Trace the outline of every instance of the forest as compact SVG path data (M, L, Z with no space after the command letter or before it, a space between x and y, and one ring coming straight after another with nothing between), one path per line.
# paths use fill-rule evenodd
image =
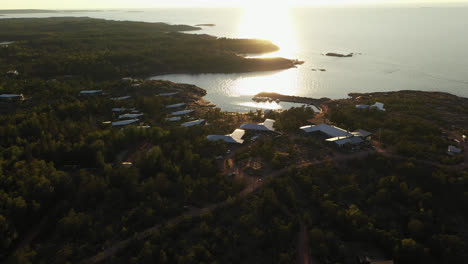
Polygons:
M219 39L210 36L180 33L197 29L191 26L109 21L84 18L58 18L54 19L0 19L0 40L17 42L0 48L0 94L23 94L24 101L0 101L0 263L299 263L299 250L302 246L315 263L355 263L358 256L369 256L401 263L468 263L468 213L468 177L463 155L451 157L446 154L447 145L456 144L448 135L466 133L468 122L468 99L448 94L411 91L364 94L352 94L349 99L325 101L327 113L315 113L311 107L303 106L281 111L254 111L242 114L224 112L203 100L206 91L193 85L137 79L141 76L166 72L195 72L264 70L279 67L274 61L294 62L285 59L257 60L242 58L236 54L274 51L278 48L268 41ZM304 135L298 127L309 124L321 115L330 124L352 130L361 128L372 132L375 146L356 153L347 153L328 143L320 135ZM229 134L242 124L263 122L267 118L274 119L276 132L261 134L247 130L244 144L235 146L221 141L207 141L207 134ZM168 120L172 112L166 106L180 103L195 111L176 123ZM141 113L137 124L124 127L112 127L122 113ZM382 102L387 110L357 109L355 104L370 104ZM183 127L180 123L204 118L205 125ZM100 90L96 95L82 95L82 90ZM18 74L4 74L16 68ZM388 152L376 152L377 147Z
M117 79L130 76L139 77L146 77L169 73L222 73L278 70L294 67L299 61L281 58L256 59L243 57L237 54L258 53L265 53L278 50L277 46L267 40L218 38L208 35L180 33L183 31L193 31L201 28L182 25L170 25L162 23L152 23L102 20L87 18L55 18L39 19L30 18L26 19L0 19L0 41L15 41L15 45L10 45L0 48L0 72L15 70L27 76L48 79L58 76L76 75L97 80Z

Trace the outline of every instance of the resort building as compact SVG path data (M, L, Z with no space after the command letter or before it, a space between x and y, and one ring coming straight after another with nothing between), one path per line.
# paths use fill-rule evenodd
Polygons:
M11 70L6 72L7 76L13 77L14 76L19 76L19 72L16 70Z
M178 116L177 117L173 117L167 118L164 120L171 122L180 121L182 118Z
M263 123L255 124L243 124L239 127L242 129L246 130L263 131L269 132L267 131L275 132L275 130L274 126L275 120L270 119L266 119Z
M127 114L119 115L119 117L117 118L122 119L134 119L142 116L145 114L139 113L137 114Z
M245 130L241 129L236 129L233 133L225 135L209 135L208 134L207 139L211 141L216 141L221 140L226 142L227 143L232 143L241 144L245 141L241 138L244 136L245 132Z
M386 111L385 107L384 109L384 104L382 103L376 102L375 104L370 106L371 109L375 108L380 111Z
M179 94L179 92L170 92L168 93L160 93L159 96L164 97L169 97Z
M447 154L453 156L461 154L462 150L461 149L454 146L448 146Z
M199 119L201 120L198 120L187 122L180 125L186 127L190 127L192 126L205 124L205 120L203 119Z
M85 96L89 96L102 95L103 91L101 90L84 90L80 92L80 95Z
M317 132L322 134L327 138L325 139L327 142L331 142L340 147L347 145L355 146L363 144L366 142L371 140L372 133L361 129L359 129L353 132L348 132L348 131L338 127L325 124L321 124L319 125L312 125L300 127L305 133L310 133Z
M113 107L112 112L119 112L117 113L123 112L127 110L126 108L114 108Z
M131 120L127 120L112 122L112 126L116 127L117 126L125 126L129 125L134 124L140 121L139 119L129 119Z
M386 111L385 107L384 109L384 104L382 103L377 102L373 105L356 105L355 107L359 109L376 109L380 111Z
M116 101L119 100L126 100L131 98L131 96L125 96L121 97L112 98L110 99Z
M343 137L348 137L353 135L347 131L347 130L326 124L318 124L320 125L315 125L303 126L299 128L304 131L306 133L319 132L323 134L324 134L330 138Z
M184 103L180 103L176 104L168 105L166 107L167 109L176 108L184 107L186 104Z
M194 110L185 110L181 111L178 111L170 113L175 116L177 116L189 114L194 112Z
M361 129L359 129L353 132L350 133L354 135L355 136L356 136L360 137L365 140L369 140L368 141L372 139L373 132L372 134L371 132Z
M0 97L0 101L7 102L18 102L24 100L24 98L23 94L1 94Z

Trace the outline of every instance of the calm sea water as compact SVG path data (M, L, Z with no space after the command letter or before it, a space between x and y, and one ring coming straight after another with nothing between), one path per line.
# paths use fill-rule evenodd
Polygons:
M226 111L246 111L257 108L289 108L293 104L277 103L257 104L250 100L254 94L262 91L310 97L346 98L349 92L366 92L408 90L444 91L468 98L468 29L468 8L439 8L331 8L273 9L261 11L257 9L172 9L120 10L96 12L35 14L13 15L17 17L85 16L107 19L171 23L192 25L204 23L214 23L216 27L207 27L194 33L236 38L261 38L270 39L282 49L278 52L261 56L281 56L304 60L305 64L293 69L283 71L237 74L201 74L197 75L179 74L156 76L151 78L198 85L208 91L206 98ZM351 58L337 58L322 56L325 52L360 53L356 56ZM326 69L326 71L313 71L313 69ZM8 15L1 18L13 17Z

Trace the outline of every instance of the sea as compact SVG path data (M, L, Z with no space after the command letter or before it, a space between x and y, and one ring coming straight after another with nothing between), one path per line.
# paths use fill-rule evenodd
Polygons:
M289 8L282 6L265 8L255 6L242 8L187 8L103 10L4 15L0 18L23 17L44 17L83 16L103 19L169 23L190 25L211 24L216 26L203 26L201 30L186 33L193 34L207 34L219 37L268 39L280 47L279 51L267 54L248 54L247 57L282 57L303 60L304 64L288 70L248 73L224 74L176 74L148 76L148 79L157 79L197 85L207 91L206 99L226 111L243 112L259 109L285 109L298 105L284 102L255 103L251 97L260 92L274 92L289 95L318 98L327 97L332 99L347 98L349 93L361 93L406 90L441 91L468 98L468 7L438 7L423 6L401 7L362 7L356 8L318 7ZM353 57L343 58L324 56L329 52L345 54L354 53Z

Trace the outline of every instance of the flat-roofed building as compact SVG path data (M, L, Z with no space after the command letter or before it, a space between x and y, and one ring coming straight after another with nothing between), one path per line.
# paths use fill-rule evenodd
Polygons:
M194 110L184 110L180 111L172 112L171 114L175 116L186 115L194 112Z
M275 130L274 126L275 120L270 119L266 119L263 123L253 124L247 123L249 124L243 124L239 127L242 129L247 130L264 131L268 131L275 132Z
M452 156L453 156L461 154L462 150L461 149L454 146L448 146L447 154L451 155Z
M245 130L241 129L236 129L233 133L225 135L209 135L208 134L207 139L211 141L216 141L221 140L225 142L230 143L242 144L245 141L241 138L244 136L245 132Z
M110 99L116 101L119 100L126 100L131 98L131 96L121 96L123 97L118 97L112 98Z
M169 92L167 93L160 93L159 96L164 97L170 97L176 95L180 94L178 93L180 92Z
M321 124L317 125L313 125L303 126L299 128L305 132L305 133L320 132L326 135L331 138L342 137L347 137L352 135L352 134L348 132L348 131L338 127L326 124Z
M0 97L0 101L7 102L18 102L24 100L24 98L23 94L1 94Z
M205 120L203 119L199 119L201 120L196 120L188 122L181 124L181 126L187 127L191 127L193 126L205 124Z
M101 90L82 90L81 92L80 90L80 95L83 96L91 96L102 95L103 91Z
M361 137L362 139L367 140L371 140L371 138L373 134L373 133L370 132L362 129L359 129L351 133L355 136Z
M122 119L134 119L142 116L145 114L139 113L137 114L127 114L119 115L119 117L117 118Z
M172 122L174 122L179 121L183 118L179 116L175 116L177 117L172 117L164 119L167 121Z
M326 124L320 124L318 125L312 125L300 127L305 133L309 133L318 132L323 134L327 137L326 141L331 142L335 144L340 147L347 145L352 145L354 146L361 145L371 140L372 133L363 129L359 129L353 132L348 132L348 131L338 127Z
M141 120L138 119L130 119L132 120L127 120L112 122L112 126L116 127L119 126L125 126L137 123Z
M166 107L167 109L176 108L184 107L186 104L184 103L180 103L176 104L166 105Z

